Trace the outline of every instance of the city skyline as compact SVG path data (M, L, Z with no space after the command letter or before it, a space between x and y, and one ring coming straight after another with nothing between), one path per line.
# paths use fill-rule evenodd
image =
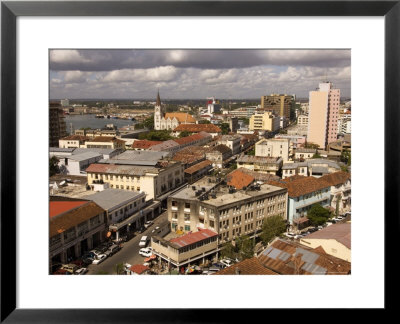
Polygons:
M350 50L341 49L329 50L223 50L176 50L51 50L49 55L50 79L50 99L68 98L73 99L93 98L126 99L131 98L154 99L158 88L163 99L199 99L213 96L224 99L257 98L267 94L276 93L294 94L301 98L308 98L308 93L318 87L319 82L327 79L333 83L336 88L340 88L343 97L351 97L351 83Z

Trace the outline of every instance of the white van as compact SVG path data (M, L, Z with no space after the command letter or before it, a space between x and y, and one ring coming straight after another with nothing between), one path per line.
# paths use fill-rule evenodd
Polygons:
M140 239L139 246L142 247L146 247L146 246L148 242L148 237L146 236L142 236L141 241Z

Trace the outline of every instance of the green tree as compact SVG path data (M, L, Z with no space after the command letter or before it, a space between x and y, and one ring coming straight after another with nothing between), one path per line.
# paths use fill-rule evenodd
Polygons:
M211 124L211 122L207 120L201 120L197 123L200 124Z
M164 141L169 140L174 138L170 135L170 131L166 130L154 130L147 133L143 133L139 135L139 139L143 140L144 139L155 141Z
M312 159L316 159L321 158L321 156L317 151L312 157Z
M260 237L262 241L265 245L269 243L272 239L280 235L286 231L286 222L281 216L277 215L269 217L267 217L264 221L262 228L262 232L260 236Z
M342 154L341 152L340 160L348 165L351 165L351 151L347 149L343 149Z
M319 145L311 142L309 142L304 145L305 148L309 148L318 149L319 147Z
M108 275L109 273L108 272L103 270L100 270L95 273L97 275Z
M324 224L331 216L331 212L327 209L323 207L319 204L314 204L311 208L307 213L307 217L310 221L312 225L316 226Z
M59 168L58 166L59 160L56 156L52 156L49 160L49 173L50 177L58 173L59 173Z
M124 267L123 263L119 263L115 265L115 271L117 275L120 275L124 273Z
M235 244L238 250L239 258L242 260L252 258L254 255L254 240L250 238L250 237L246 235L242 235L236 239Z
M150 130L154 130L154 114L152 115L143 121L143 125L148 129Z
M188 131L183 131L179 134L179 138L180 138L186 137L192 135L192 133Z
M222 123L220 126L220 127L222 131L222 135L227 135L229 133L230 127L229 129L229 124L227 123Z
M254 146L251 150L247 151L246 155L249 155L254 156L255 154L255 148Z
M344 165L341 165L340 167L342 171L347 172L349 172L348 166Z
M230 242L226 242L222 247L221 251L221 255L224 259L226 257L228 258L235 259L237 255L237 250L235 246Z

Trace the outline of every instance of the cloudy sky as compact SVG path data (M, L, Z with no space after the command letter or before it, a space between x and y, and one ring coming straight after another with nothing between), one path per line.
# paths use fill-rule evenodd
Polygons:
M351 71L351 50L183 50L175 49L173 50L50 50L50 99L81 99L85 98L102 99L155 99L158 87L162 99L203 99L207 97L214 96L220 99L259 98L263 95L274 93L286 93L308 98L309 91L314 90L325 77L341 90L341 96L350 97Z

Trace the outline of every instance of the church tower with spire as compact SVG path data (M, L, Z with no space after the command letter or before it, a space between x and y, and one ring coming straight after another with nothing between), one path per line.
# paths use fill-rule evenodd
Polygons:
M164 113L161 106L161 101L159 93L159 91L158 90L154 114L154 126L155 130L161 130L161 122L164 117Z

